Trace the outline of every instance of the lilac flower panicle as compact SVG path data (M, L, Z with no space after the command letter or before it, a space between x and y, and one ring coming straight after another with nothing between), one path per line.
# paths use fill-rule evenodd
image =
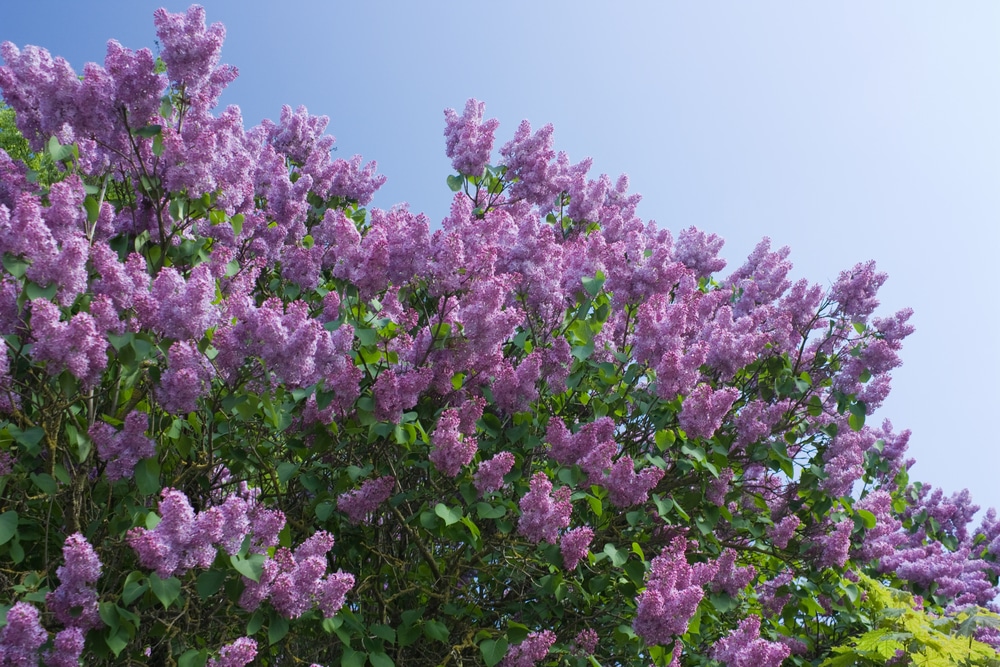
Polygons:
M518 523L518 532L526 536L531 542L538 543L544 540L552 545L558 543L558 532L569 525L571 510L570 491L569 487L561 487L552 494L552 483L543 472L536 472L530 482L530 490L520 499L521 516Z
M449 477L456 477L464 466L471 462L477 450L477 439L470 435L463 435L460 431L460 417L458 411L452 407L442 413L434 430L431 435L433 448L429 455L429 459L438 471Z
M129 412L121 431L117 431L110 425L104 422L96 422L91 428L88 434L97 446L98 455L106 464L105 474L110 481L129 478L133 475L136 464L142 459L149 458L155 454L155 443L145 435L148 422L148 414L138 411Z
M595 534L591 528L584 526L572 530L566 533L560 540L560 549L563 557L565 569L570 570L574 569L579 562L586 557L589 551L589 547Z
M395 479L392 475L366 480L358 489L339 494L337 501L337 509L348 516L348 521L355 525L368 522L377 508L391 496L395 483Z
M739 391L733 387L729 387L719 390L714 390L707 384L700 384L688 395L683 404L680 416L680 424L690 439L701 438L711 438L721 425L724 418L733 404L739 396Z
M771 527L768 532L774 546L779 549L785 549L794 535L796 530L801 523L799 517L793 514L783 518Z
M7 613L7 623L0 631L0 658L4 667L37 667L40 647L48 640L48 634L42 626L40 622L38 610L31 604L24 602L17 602Z
M85 644L84 630L77 626L69 626L58 632L53 640L53 650L45 652L44 662L47 667L79 667L79 663Z
M538 632L532 632L520 643L510 647L499 667L533 667L543 660L548 654L549 650L556 640L556 634L549 630Z
M97 592L94 586L101 573L101 563L93 549L81 533L76 533L67 537L63 549L64 564L57 568L56 573L60 583L56 589L46 595L46 605L60 623L68 627L79 627L84 632L102 625L98 610Z
M452 159L453 168L459 173L470 176L481 176L489 162L494 140L494 133L500 122L495 119L483 120L484 103L469 98L466 104L464 112L460 117L452 108L445 111L446 125L445 133L446 141L446 156Z
M570 653L577 655L582 656L591 655L596 650L599 640L599 636L593 628L588 628L578 633L573 642L573 648Z
M480 495L484 496L488 493L498 491L504 487L504 476L510 472L515 463L515 458L512 453L504 451L497 454L493 457L480 463L474 477L474 484Z
M661 554L652 560L646 588L637 598L637 609L632 629L648 643L665 645L671 642L675 636L683 635L687 630L688 624L704 594L703 586L715 576L719 568L718 563L689 565L686 559L687 539L678 535Z
M253 661L257 654L257 645L254 639L247 637L241 637L233 642L222 647L219 651L218 656L210 659L208 663L209 667L245 667Z
M760 617L751 616L742 620L731 634L718 641L711 653L712 658L721 662L728 667L779 667L791 652L790 646L779 642L770 642L760 637Z

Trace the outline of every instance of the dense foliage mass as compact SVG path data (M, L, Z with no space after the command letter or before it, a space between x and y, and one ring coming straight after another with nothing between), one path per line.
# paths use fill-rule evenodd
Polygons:
M973 531L971 501L907 481L906 434L866 422L887 395L910 312L874 317L882 274L869 262L845 271L829 289L789 278L788 250L762 241L744 264L723 278L722 239L691 227L673 234L636 218L637 195L553 149L552 128L523 125L494 153L495 122L478 101L446 114L446 150L454 165L452 212L437 226L405 207L365 210L382 181L373 163L332 158L326 119L284 106L279 120L246 130L237 107L213 111L236 69L218 64L225 30L196 7L184 14L154 13L161 58L109 42L104 67L89 63L80 74L41 48L2 45L0 149L0 533L0 666L103 664L250 665L705 665L991 663L1000 639L989 605L997 594L1000 525L992 513Z

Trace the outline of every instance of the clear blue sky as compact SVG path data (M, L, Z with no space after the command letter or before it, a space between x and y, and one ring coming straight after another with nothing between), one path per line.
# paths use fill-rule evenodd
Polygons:
M791 248L797 275L829 286L840 270L872 258L891 276L883 291L883 314L913 306L917 331L906 344L892 397L875 417L912 430L913 475L953 492L967 486L981 505L999 507L997 422L1000 418L1000 322L996 297L1000 206L1000 4L996 2L684 2L526 2L468 5L440 2L388 2L204 0L209 22L222 21L229 31L223 59L241 70L222 102L241 106L247 126L278 116L281 104L306 105L312 113L329 115L341 155L374 158L389 180L374 203L385 208L403 200L437 220L447 212L449 163L443 153L443 107L461 108L468 97L480 98L500 121L498 147L525 117L535 126L553 122L557 146L575 161L592 155L595 173L630 174L633 190L645 195L639 214L675 230L694 224L728 239L724 254L734 270L762 235ZM130 47L153 46L152 11L162 3L143 0L33 0L4 7L0 39L43 46L81 69L85 61L103 62L105 43L111 37ZM183 11L188 4L168 2L169 11Z

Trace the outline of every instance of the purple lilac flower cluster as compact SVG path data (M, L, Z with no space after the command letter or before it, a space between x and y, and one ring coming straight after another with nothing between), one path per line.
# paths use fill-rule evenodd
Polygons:
M337 509L347 515L349 522L356 525L369 522L378 507L391 496L395 483L394 477L390 476L368 479L357 489L340 494L337 499Z
M302 543L294 552L282 547L264 561L262 574L257 582L244 577L245 588L240 598L240 605L248 611L255 611L263 601L269 599L273 607L285 618L297 618L316 605L328 617L332 617L343 605L347 593L354 584L354 576L339 570L333 573L327 573L327 556L335 541L329 533L319 531Z
M520 643L510 647L506 655L499 665L502 667L533 667L544 659L548 654L549 650L556 640L556 636L550 629L539 632L532 632Z
M237 553L247 535L252 535L254 548L261 551L276 545L278 534L285 522L285 517L275 510L269 510L236 494L228 496L222 504L195 513L185 493L168 487L162 491L159 505L160 521L152 530L138 526L129 531L127 541L135 551L143 567L155 570L158 576L165 578L183 573L194 567L209 568L215 558L219 546L231 555Z
M445 132L447 157L452 158L452 165L458 173L471 176L481 176L489 161L494 139L494 133L500 122L495 119L483 120L484 103L469 99L461 117L452 109L445 110L446 126Z
M721 662L728 667L779 667L791 652L791 648L784 643L768 641L760 637L760 616L751 616L742 620L734 631L716 644L712 652L712 658Z
M637 608L633 626L635 632L650 644L669 644L676 636L683 635L687 630L688 624L704 594L703 586L714 578L719 568L718 563L699 563L691 566L686 560L687 538L678 535L662 553L651 561L651 567L645 590L637 598Z
M433 447L428 457L437 470L450 477L456 477L462 468L471 462L477 452L477 441L474 435L475 421L473 420L471 433L466 423L466 430L461 428L461 418L457 409L450 408L443 411L434 430L431 435L431 439Z
M106 464L105 473L108 479L112 481L131 477L138 462L155 454L155 443L145 435L148 422L148 414L138 411L132 411L126 417L122 430L119 431L106 422L95 422L88 434L97 447L98 455Z
M530 481L530 490L520 499L521 516L518 523L518 531L534 543L545 541L551 544L557 544L559 531L568 527L571 513L570 489L562 486L553 493L553 485L544 472L537 472Z
M577 433L571 434L560 418L550 419L545 438L550 444L550 456L558 462L567 465L578 465L587 475L587 483L601 485L608 489L610 501L621 508L647 501L650 492L662 478L665 473L659 468L648 466L636 474L633 460L628 454L620 453L618 445L614 438L616 424L608 417L584 424Z
M253 661L257 654L257 646L256 641L248 637L240 637L233 642L220 648L218 656L210 659L208 663L209 667L245 667Z
M474 483L481 496L500 490L504 487L504 476L510 472L516 462L513 454L509 452L500 452L493 457L480 463L474 476Z
M48 634L41 625L38 610L33 606L25 602L18 602L7 612L7 623L0 631L0 665L15 667L37 667L39 650L48 639Z
M97 592L94 585L101 574L101 563L92 547L81 533L76 533L67 537L63 549L64 563L55 571L60 583L56 589L46 595L46 606L59 622L68 627L77 627L83 632L102 625L98 609Z

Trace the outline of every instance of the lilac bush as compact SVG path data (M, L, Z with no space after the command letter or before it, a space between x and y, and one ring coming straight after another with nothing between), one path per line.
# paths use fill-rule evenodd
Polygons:
M445 113L445 153L453 162L451 212L439 222L401 206L368 209L385 178L359 156L333 160L327 118L284 105L277 120L246 129L239 108L216 106L238 71L220 60L226 30L194 6L185 13L154 12L159 56L109 41L106 60L77 70L40 47L0 45L0 201L0 605L0 664L346 665L545 664L765 665L900 661L929 650L924 630L977 665L996 657L1000 524L992 510L976 528L972 499L909 481L906 432L868 422L888 393L912 312L878 315L878 291L887 278L870 261L845 270L830 287L790 279L791 253L763 239L739 268L725 275L721 237L691 227L673 233L640 218L626 177L593 176L591 159L575 162L555 148L554 127L522 123L494 155L499 124L476 99Z

